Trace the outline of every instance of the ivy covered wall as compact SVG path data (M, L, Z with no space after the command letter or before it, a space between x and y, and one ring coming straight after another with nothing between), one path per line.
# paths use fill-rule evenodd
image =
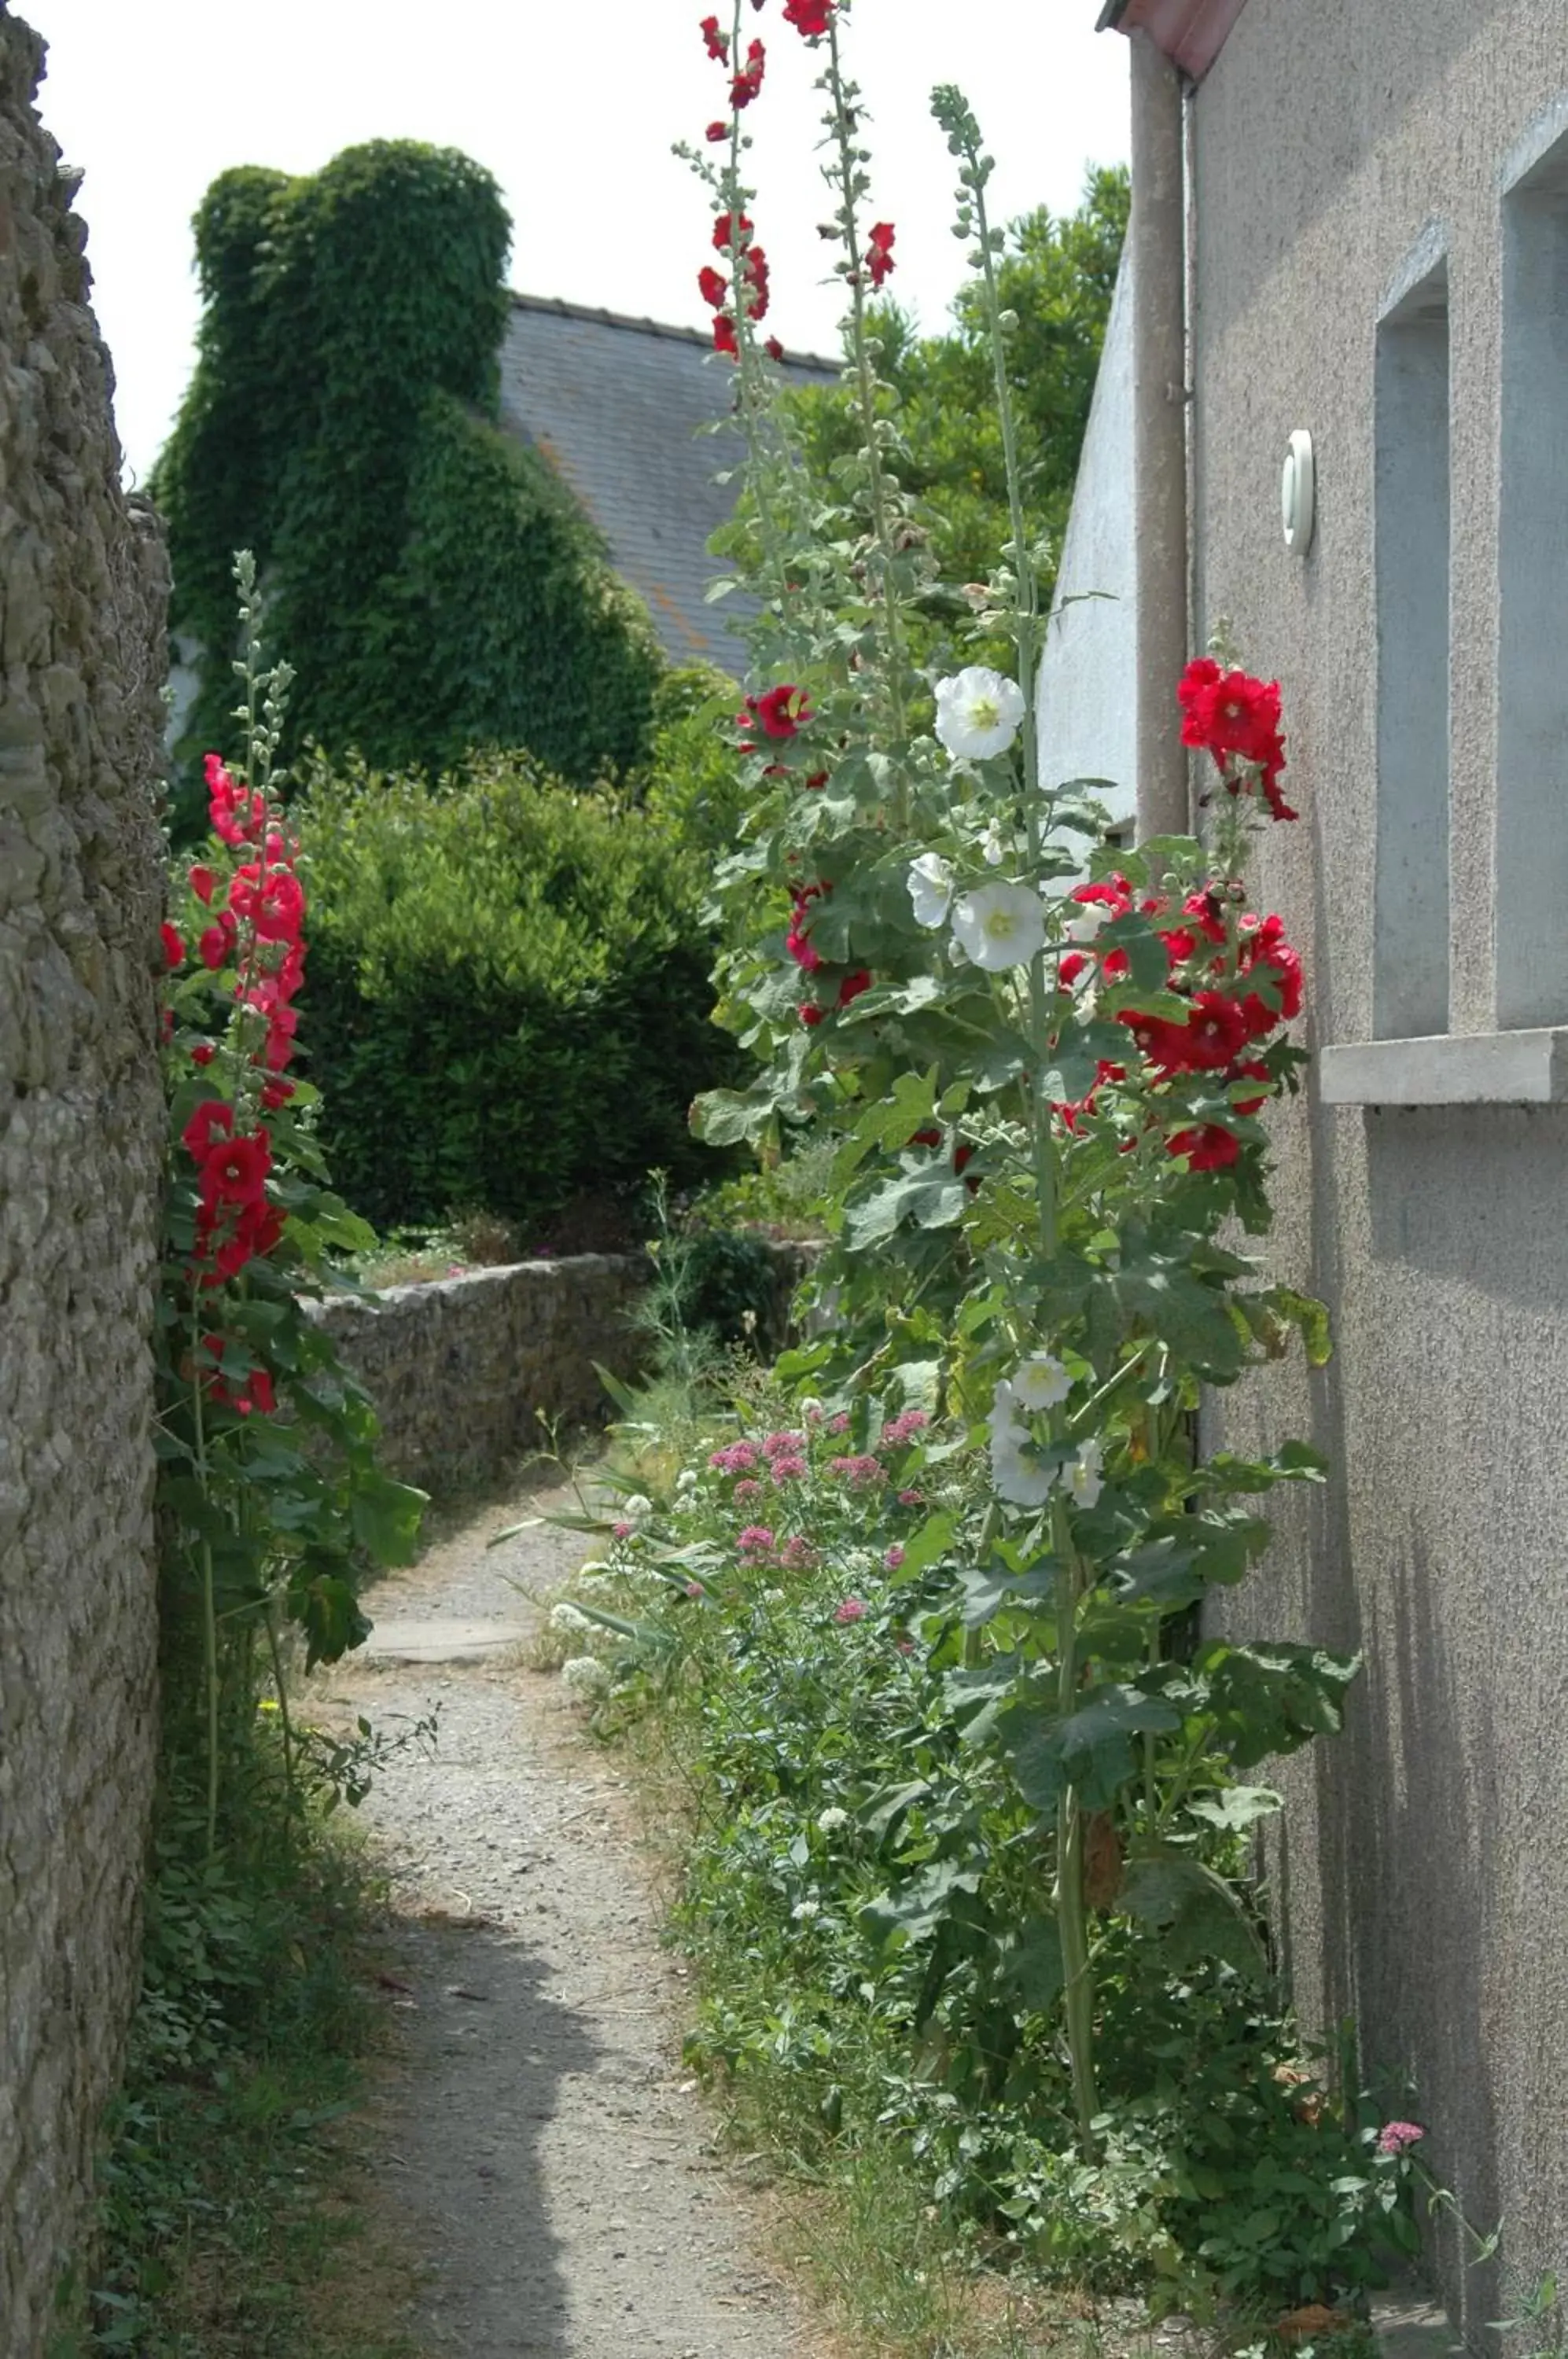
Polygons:
M294 734L386 767L447 766L474 746L527 747L561 777L583 784L646 753L660 660L645 612L610 571L595 532L540 457L498 431L496 358L506 320L510 220L492 176L463 154L408 142L376 142L344 151L317 174L295 179L253 166L227 170L209 189L193 224L203 308L196 370L152 486L168 523L174 579L173 626L201 647L199 690L179 748L187 772L206 745L226 743L233 612L230 568L236 547L255 549L270 594L273 643L295 664Z

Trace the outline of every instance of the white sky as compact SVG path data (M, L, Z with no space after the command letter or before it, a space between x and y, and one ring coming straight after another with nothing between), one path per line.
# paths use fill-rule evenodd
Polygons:
M161 444L189 375L197 308L188 222L211 179L239 162L310 172L351 143L403 136L463 148L495 173L514 218L513 287L680 324L705 324L694 273L708 255L705 195L669 149L724 111L724 75L704 56L697 22L718 0L17 0L17 9L51 44L40 111L69 160L87 172L79 205L88 222L96 311L116 364L118 423L131 469L144 474ZM967 92L998 161L994 203L1006 219L1042 202L1062 212L1076 204L1086 165L1125 159L1127 145L1127 43L1093 31L1096 0L856 0L848 51L872 112L876 215L897 224L895 292L936 327L963 275L963 248L950 233L952 164L926 103L932 82L954 80ZM770 1L748 24L768 45L768 82L749 114L757 235L772 261L772 324L788 347L832 352L838 305L814 226L826 211L813 152L817 107L811 52Z

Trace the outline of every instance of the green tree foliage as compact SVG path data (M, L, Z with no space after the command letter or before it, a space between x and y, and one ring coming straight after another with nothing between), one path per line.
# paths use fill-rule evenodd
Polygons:
M197 368L152 487L169 522L175 583L173 624L203 649L200 691L180 751L189 757L223 740L233 693L232 549L256 549L278 636L295 654L294 734L387 767L447 767L476 745L528 748L561 775L581 785L647 756L660 660L647 616L610 573L602 543L542 459L497 430L497 354L505 325L510 222L492 176L463 155L408 142L377 142L344 151L318 174L297 179L247 166L223 174L207 192L194 223L203 307Z
M577 793L516 755L477 757L437 784L373 772L360 759L315 774L295 811L311 885L314 928L304 998L312 1078L323 1089L322 1133L343 1190L355 1208L381 1225L435 1223L460 1206L479 1204L533 1232L581 1196L631 1195L659 1166L679 1185L714 1175L713 1156L689 1136L687 1105L722 1071L734 1074L737 1052L711 1022L713 945L698 920L711 866L656 819L606 788Z
M1008 368L1030 484L1029 507L1057 548L1065 528L1129 211L1129 179L1125 167L1092 169L1078 212L1058 219L1042 208L1014 223L1000 273L1002 300L1018 318L1007 344ZM898 431L904 446L896 472L928 509L942 577L949 582L985 581L1010 530L1000 428L996 416L991 354L979 298L972 285L958 298L953 327L939 336L917 338L907 315L893 301L876 307L872 316L882 375L892 389ZM858 448L859 428L849 393L811 386L789 396L814 467L824 476Z

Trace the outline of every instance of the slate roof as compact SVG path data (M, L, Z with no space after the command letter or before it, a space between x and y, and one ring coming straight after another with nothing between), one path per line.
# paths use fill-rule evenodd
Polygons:
M666 654L676 664L706 659L738 676L746 657L731 628L747 608L735 595L708 605L703 593L723 568L705 549L709 536L729 515L735 494L712 479L741 457L737 435L702 435L700 427L729 413L730 364L713 362L706 334L555 300L515 295L501 355L502 420L541 451L586 510L606 541L615 571L643 596ZM804 356L786 364L786 375L800 383L836 382L839 364Z

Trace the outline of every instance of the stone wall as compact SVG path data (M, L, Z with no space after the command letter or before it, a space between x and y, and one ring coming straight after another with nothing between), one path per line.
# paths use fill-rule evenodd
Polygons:
M637 1364L638 1339L626 1316L648 1278L647 1265L637 1256L583 1256L483 1270L442 1281L390 1288L380 1294L334 1299L314 1311L334 1338L345 1363L369 1391L383 1424L382 1460L387 1470L438 1492L495 1477L536 1448L549 1448L550 1421L569 1430L603 1421L610 1406L593 1363L626 1377Z
M79 2247L99 2113L115 2081L137 1977L137 1899L154 1759L155 1625L151 1516L151 1314L162 1115L154 1006L161 894L152 787L159 767L166 588L161 542L120 495L107 358L88 307L83 224L69 209L75 184L33 111L43 45L0 5L0 2339L7 2359L37 2359L46 2345L56 2281Z

